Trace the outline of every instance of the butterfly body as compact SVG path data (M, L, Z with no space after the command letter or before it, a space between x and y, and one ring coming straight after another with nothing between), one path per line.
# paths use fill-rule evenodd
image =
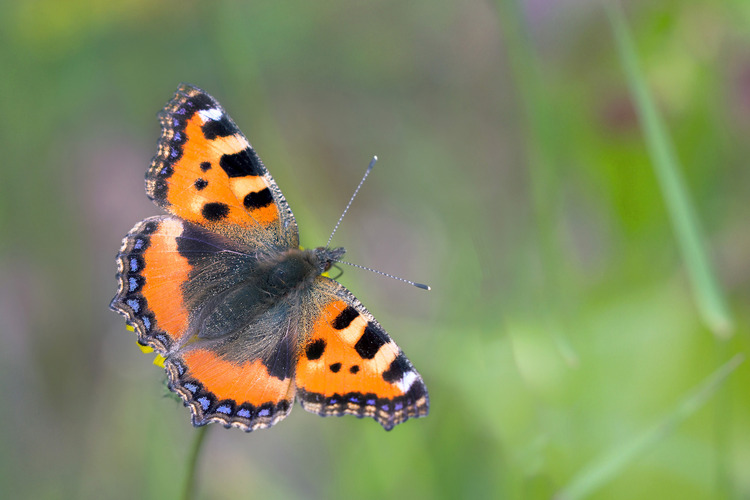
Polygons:
M152 217L137 224L125 238L118 256L118 291L111 304L134 327L142 344L151 346L164 357L170 389L179 394L191 410L194 426L215 422L249 431L273 425L288 414L296 395L306 410L326 416L350 414L373 417L387 430L407 419L427 415L429 402L422 378L376 320L345 287L322 274L345 253L343 248L300 249L296 221L283 195L244 136L215 99L194 86L182 85L161 114L162 132L159 149L146 176L147 195L171 215Z

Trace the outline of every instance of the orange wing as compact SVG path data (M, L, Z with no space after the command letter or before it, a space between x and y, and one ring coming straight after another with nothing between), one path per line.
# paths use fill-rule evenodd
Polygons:
M189 311L181 298L181 285L186 282L192 267L187 258L178 252L178 241L184 229L184 222L171 216L160 216L146 219L138 223L123 240L117 259L118 269L118 291L109 306L124 315L128 323L134 326L141 344L148 345L164 355L184 339L188 331Z
M273 374L263 359L245 360L241 362L222 356L220 352L209 347L191 347L182 352L171 356L164 361L169 379L169 388L180 395L191 410L193 424L199 426L214 422L222 423L227 427L233 426L248 431L270 427L285 417L291 410L294 398L294 387L290 373Z
M214 307L211 297L224 297L229 290L238 286L244 278L231 270L247 268L253 265L254 256L241 252L236 242L173 216L158 216L139 221L124 239L117 257L118 271L118 290L109 307L124 315L137 332L141 343L153 347L156 351L165 356L183 346L200 328L200 316L207 306Z
M146 175L147 194L159 206L177 216L240 242L251 243L258 246L271 245L296 248L299 244L297 227L292 212L278 187L245 137L217 101L199 88L181 83L174 97L159 115L162 131L157 153Z
M339 283L324 277L318 277L316 285L317 302L322 304L319 315L307 336L298 357L296 369L297 394L303 407L308 411L324 416L350 414L359 417L372 417L388 430L408 419L426 416L429 408L428 394L421 377L400 349L359 301Z

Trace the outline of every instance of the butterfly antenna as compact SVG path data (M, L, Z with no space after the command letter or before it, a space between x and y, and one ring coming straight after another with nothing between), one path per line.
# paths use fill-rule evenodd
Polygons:
M364 175L351 197L349 201L335 226L325 246L328 247L333 237L344 217L348 211L354 199L357 195L362 186L375 164L377 160L377 156L373 156Z
M419 283L396 276L380 271L364 266L340 260L337 260L337 262L375 273L380 275L398 280L409 284L421 289L431 291L431 287L425 284Z

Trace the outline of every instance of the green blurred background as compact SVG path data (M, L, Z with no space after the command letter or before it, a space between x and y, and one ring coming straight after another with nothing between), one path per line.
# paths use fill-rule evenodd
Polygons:
M296 214L304 247L323 244L373 153L381 159L333 242L347 247L349 260L433 285L430 293L348 267L341 280L367 305L419 369L431 393L431 415L385 432L372 420L320 418L297 408L274 428L253 433L211 428L199 460L197 498L228 498L750 498L750 370L747 361L723 379L710 377L734 355L748 351L750 280L750 141L750 4L744 0L630 1L624 7L645 80L673 142L720 297L728 303L724 326L704 320L657 176L607 16L599 1L583 0L360 2L252 2L31 0L0 3L0 374L0 498L174 498L182 490L188 452L196 434L182 405L165 396L164 375L136 346L122 319L106 307L116 288L114 258L122 237L140 219L160 212L144 195L143 177L160 131L155 115L182 81L199 85L219 99L259 152Z

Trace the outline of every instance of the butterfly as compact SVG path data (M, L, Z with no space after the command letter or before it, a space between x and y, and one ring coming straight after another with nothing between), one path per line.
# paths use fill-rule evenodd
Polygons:
M137 333L139 343L150 347L163 356L169 388L182 398L196 427L215 422L247 431L270 427L289 415L296 396L305 410L324 416L352 415L373 418L387 430L409 419L428 415L429 397L421 376L369 311L344 286L323 274L346 252L343 248L302 249L294 216L281 191L248 141L218 102L202 89L183 83L159 115L162 130L157 153L145 175L147 196L169 214L141 220L124 238L117 259L118 290L109 307L122 314Z

